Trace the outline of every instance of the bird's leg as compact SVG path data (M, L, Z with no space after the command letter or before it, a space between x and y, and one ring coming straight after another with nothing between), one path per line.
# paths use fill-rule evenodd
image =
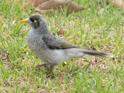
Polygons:
M48 73L52 73L54 69L54 66L56 65L50 64L46 66L47 68Z
M36 69L40 69L42 67L47 67L48 64L41 64L39 65L38 66L37 64Z
M48 77L49 77L53 78L54 76L53 70L54 70L55 65L51 64L50 64L48 65L47 66L47 74L46 72L47 76Z

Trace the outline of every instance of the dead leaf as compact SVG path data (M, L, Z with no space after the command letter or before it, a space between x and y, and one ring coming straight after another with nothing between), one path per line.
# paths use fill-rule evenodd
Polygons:
M36 7L45 2L49 0L29 0L28 2Z
M9 53L6 51L1 51L0 54L0 60L7 61L9 61Z
M112 3L115 7L122 8L124 9L124 4L123 0L113 0Z
M76 12L80 11L84 9L84 7L77 4L78 3L73 2L70 0L29 0L28 4L29 2L29 5L32 5L37 9L35 10L41 13L43 13L45 12L41 10L45 10L58 9L63 10L66 6L70 14L70 12Z

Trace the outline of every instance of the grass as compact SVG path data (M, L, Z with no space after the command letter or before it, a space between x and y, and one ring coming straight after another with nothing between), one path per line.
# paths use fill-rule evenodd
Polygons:
M123 16L124 14L123 10L112 7L112 4L107 5L103 2L104 3L97 3L103 0L94 1L90 0L89 1L85 0L76 0L80 3L83 3L86 8L87 9L83 11L78 13L73 13L67 16L65 11L63 12L55 11L42 15L47 19L49 26L49 30L57 35L58 31L65 31L63 38L81 47L88 48L94 48L100 51L103 51L114 54L114 59L110 58L96 58L97 63L93 64L95 62L94 57L85 57L82 59L74 59L67 62L67 66L60 65L56 68L54 72L56 77L53 79L46 78L45 71L39 71L35 70L35 66L41 62L29 49L25 40L27 32L31 28L27 25L23 25L19 23L20 19L28 17L33 14L34 14L33 7L30 6L25 8L26 0L0 0L0 60L0 93L39 93L43 90L48 91L51 93L124 93L124 52L124 20Z

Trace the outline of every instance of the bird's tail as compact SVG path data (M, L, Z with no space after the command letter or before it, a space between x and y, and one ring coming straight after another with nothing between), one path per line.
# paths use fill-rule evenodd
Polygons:
M77 48L73 48L65 50L68 51L66 53L68 56L73 58L74 57L82 57L86 55L97 56L105 57L109 57L110 55L106 53L102 52L100 52L93 50L89 50Z
M83 53L87 55L95 56L99 56L104 57L108 55L107 53L95 51L96 50L82 50Z

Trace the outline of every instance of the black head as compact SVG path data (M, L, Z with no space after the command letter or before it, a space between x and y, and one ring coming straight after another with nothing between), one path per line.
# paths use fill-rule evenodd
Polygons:
M43 17L42 17L39 15L34 15L30 17L29 18L29 24L35 29L36 29L40 27L44 27L45 26L46 28L46 22Z

